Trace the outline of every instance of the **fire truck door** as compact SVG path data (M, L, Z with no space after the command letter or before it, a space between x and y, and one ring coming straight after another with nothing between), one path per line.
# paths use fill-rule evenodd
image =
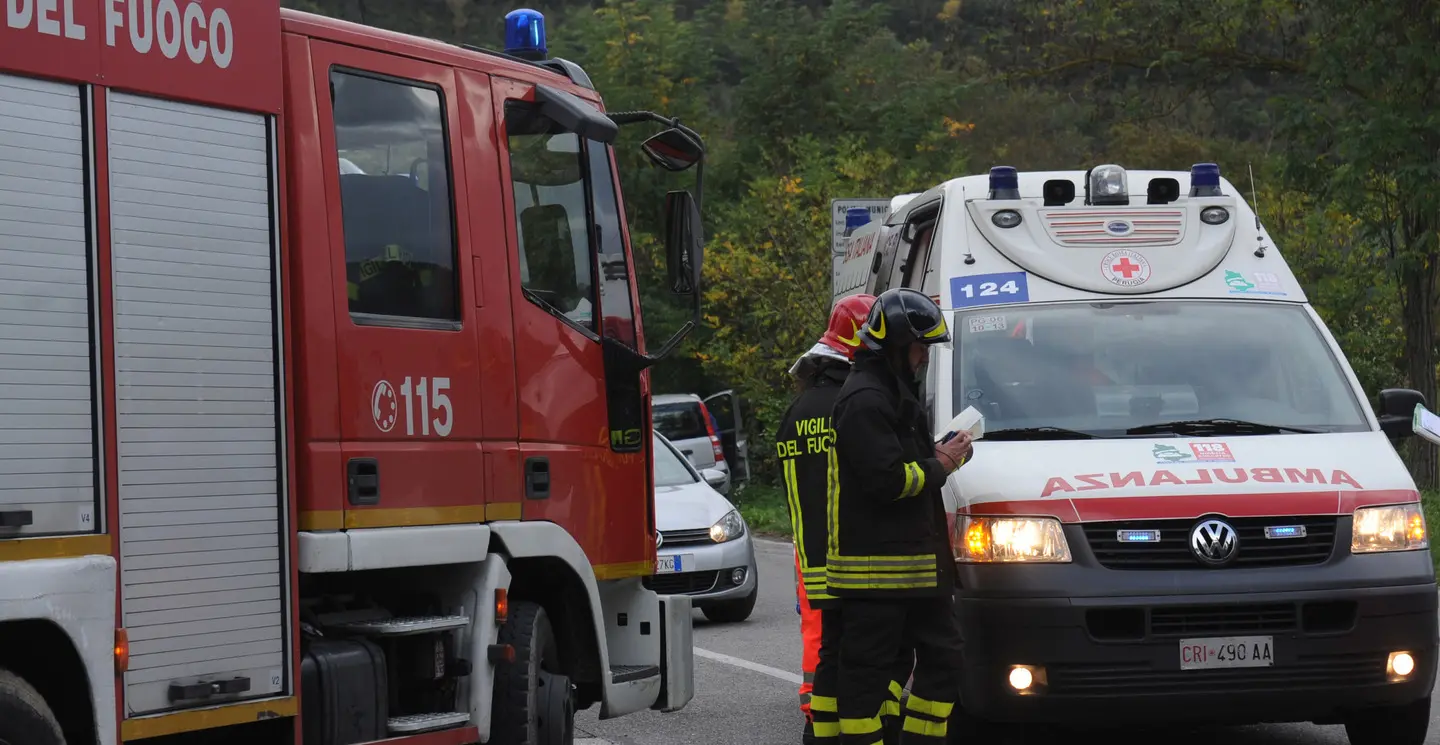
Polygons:
M480 323L466 266L471 266L468 212L454 207L467 201L466 180L458 143L460 102L452 68L340 45L312 42L316 90L331 92L320 100L319 122L331 213L331 237L341 313L337 314L343 472L344 522L312 528L372 528L478 522L484 519L480 378L476 326Z
M511 255L521 457L525 468L524 518L557 521L575 536L603 578L646 574L654 540L646 523L648 496L643 422L611 416L618 411L642 412L637 372L632 385L608 386L601 334L633 347L636 342L632 293L610 151L607 145L564 130L553 120L538 114L535 85L497 78L492 83L496 121L501 122L501 168ZM572 118L599 113L574 111ZM534 469L544 469L543 486ZM590 108L576 97L571 104Z
M90 254L86 192L87 172L82 87L0 74L0 246L0 540L19 536L96 532L100 528L96 506L94 441Z
M108 160L114 339L123 622L130 639L130 663L124 675L124 703L128 715L209 706L288 692L286 504L281 351L274 126L267 117L110 91L103 121Z

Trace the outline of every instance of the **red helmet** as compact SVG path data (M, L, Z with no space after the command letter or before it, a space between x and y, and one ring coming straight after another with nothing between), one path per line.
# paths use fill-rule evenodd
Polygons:
M853 357L853 351L861 345L859 330L863 326L876 299L873 295L859 294L843 298L832 309L827 330L820 339L821 343L847 356L847 358Z

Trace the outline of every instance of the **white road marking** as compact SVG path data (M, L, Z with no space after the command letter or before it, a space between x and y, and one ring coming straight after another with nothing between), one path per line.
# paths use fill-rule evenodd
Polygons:
M802 684L802 676L798 674L705 649L696 647L692 650L696 656L707 658L721 663L763 674L797 685Z

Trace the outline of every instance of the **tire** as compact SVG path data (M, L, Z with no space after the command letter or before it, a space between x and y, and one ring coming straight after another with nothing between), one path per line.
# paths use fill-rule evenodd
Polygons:
M41 695L27 682L6 670L0 669L0 745L65 745L65 739L55 716Z
M758 598L758 581L756 586L749 595L737 600L722 602L704 606L701 609L706 618L715 623L736 623L744 621L752 614Z
M1424 745L1430 720L1431 699L1427 697L1408 704L1372 709L1353 716L1345 722L1345 730L1351 745Z
M518 601L511 604L509 619L499 630L497 644L513 646L515 653L514 662L496 664L491 741L517 745L571 745L574 740L574 722L575 706L570 679L562 671L558 646L546 612L536 603Z

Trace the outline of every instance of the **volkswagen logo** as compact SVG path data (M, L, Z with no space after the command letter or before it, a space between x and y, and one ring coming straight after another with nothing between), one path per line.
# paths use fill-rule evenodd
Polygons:
M1219 566L1229 563L1235 557L1238 547L1238 537L1234 528L1225 521L1217 519L1209 519L1201 522L1192 529L1190 536L1190 547L1196 558L1206 565Z
M663 532L657 531L656 536L656 545L657 551L663 544L664 539L663 536Z

